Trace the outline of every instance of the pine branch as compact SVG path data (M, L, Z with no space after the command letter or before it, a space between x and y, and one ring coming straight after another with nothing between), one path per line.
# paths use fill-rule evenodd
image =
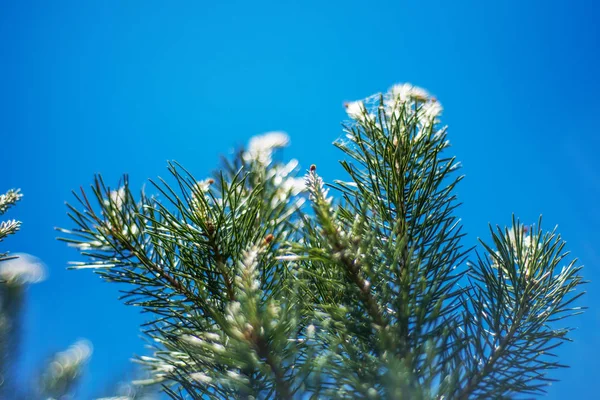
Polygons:
M146 332L165 347L155 353L166 355L145 361L156 373L148 382L176 382L187 389L204 393L203 385L226 397L233 387L239 387L233 393L259 393L273 387L280 397L291 398L292 390L288 382L285 364L292 353L302 354L299 348L290 353L289 340L297 329L292 321L284 320L268 329L276 316L269 314L258 320L255 332L274 329L274 337L257 334L248 338L238 333L246 327L234 328L233 321L226 318L226 313L249 302L259 307L254 311L273 308L272 304L288 304L282 296L291 290L290 284L283 280L287 267L274 259L261 268L260 285L262 294L252 301L236 288L236 266L245 250L257 242L282 243L292 234L290 218L302 204L294 198L302 190L290 176L298 162L278 166L274 174L262 165L269 158L259 151L260 157L244 163L242 169L199 182L175 162L169 165L169 170L175 179L175 186L170 186L163 180L153 184L168 204L175 208L174 213L161 203L142 194L139 204L135 202L127 181L117 190L109 190L99 176L92 189L99 210L95 210L85 191L77 197L84 211L71 207L71 218L79 227L74 230L61 230L72 237L64 239L97 261L75 264L79 268L93 267L108 280L135 284L125 295L127 303L141 306L158 316ZM217 362L223 367L213 376L200 375L207 365L214 367ZM253 357L263 360L270 373L253 361ZM278 245L269 244L270 252L277 250ZM194 338L191 345L180 337ZM210 340L200 339L207 334Z
M79 340L67 349L54 355L39 378L38 392L36 394L36 398L43 399L54 398L58 399L65 398L70 395L81 377L83 368L91 356L92 350L91 344L84 340Z
M168 163L171 179L151 181L158 196L133 196L126 177L116 191L108 188L99 176L90 190L75 194L80 206L69 206L69 215L75 226L62 240L79 249L87 261L75 263L75 268L93 268L106 280L125 284L123 300L154 315L143 331L152 339L153 355L137 359L152 375L140 384L160 383L171 398L392 398L494 398L543 392L548 370L562 367L551 351L566 340L570 328L556 328L560 321L583 310L573 303L583 294L576 290L583 281L574 261L556 273L565 260L564 243L554 233L529 233L515 220L513 230L492 232L493 245L482 244L487 253L476 262L464 264L471 249L463 247L464 234L455 213L459 204L454 192L462 177L455 174L461 164L448 154L447 127L440 126L441 104L424 90L407 84L393 86L388 92L347 104L346 138L334 144L348 156L340 163L350 178L330 185L338 196L329 196L328 189L312 165L305 179L295 177L298 161L280 162L275 155L290 139L280 131L255 137L209 179L197 180L178 163ZM304 212L302 192L309 192L313 212Z
M467 399L473 394L489 396L502 396L518 393L534 393L543 391L546 370L562 367L559 363L547 359L553 356L549 351L565 340L569 329L550 328L551 321L580 313L581 307L569 307L583 292L573 295L573 291L584 281L576 274L580 269L573 261L557 273L555 271L566 256L562 251L564 243L554 232L544 233L539 225L535 231L530 232L515 219L512 230L492 232L493 241L497 247L496 251L484 244L491 257L491 262L484 259L479 259L479 268L472 270L471 275L475 281L472 291L479 290L486 297L472 297L473 311L470 323L481 326L483 331L480 339L486 342L478 344L474 356L485 361L474 373L465 375L466 382L456 398Z
M333 211L330 206L332 199L327 197L327 190L325 189L321 178L316 175L316 168L311 168L307 178L307 186L312 197L314 208L318 223L322 226L325 238L328 240L331 247L333 260L338 260L347 273L349 279L358 288L362 300L365 304L365 308L379 329L385 329L388 324L384 319L379 305L371 294L371 290L370 283L361 275L359 259L351 259L348 254L352 251L345 245L341 236L342 228L337 225L332 214Z
M22 197L19 189L11 189L6 193L0 195L0 215L4 214L7 210L18 202ZM17 232L20 228L21 222L13 219L13 220L4 221L0 222L0 243L8 236ZM0 261L8 259L7 256L8 253L0 253Z
M19 189L11 189L4 194L0 194L0 215L4 214L9 208L13 206L22 198L22 194L21 194Z

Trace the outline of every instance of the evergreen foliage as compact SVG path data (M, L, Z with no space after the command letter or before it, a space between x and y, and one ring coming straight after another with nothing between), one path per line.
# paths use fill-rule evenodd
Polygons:
M65 399L71 394L79 379L83 369L91 353L91 347L87 341L79 341L67 350L56 354L50 360L41 370L40 374L28 384L22 384L16 373L18 363L21 352L21 321L23 313L27 286L45 280L45 268L41 261L34 257L27 254L13 254L3 253L0 257L0 399ZM8 209L16 204L22 197L20 190L9 190L6 194L0 195L0 215L4 214ZM20 221L13 220L0 223L0 242L9 235L17 232L21 225Z
M79 340L67 349L54 354L35 372L33 377L24 379L16 373L22 351L22 332L21 323L25 310L26 292L28 285L43 281L46 276L45 266L38 258L22 253L1 253L0 258L0 399L13 400L71 400L78 387L86 365L91 356L93 346L86 340ZM152 387L142 388L130 386L122 383L115 388L109 388L111 393L118 393L120 396L105 399L135 400L133 399L148 400L152 398ZM22 195L19 190L10 190L5 194L0 195L0 216L21 199ZM0 222L0 242L8 236L17 232L22 222L15 220Z
M491 242L482 242L479 255L464 246L454 187L460 182L459 165L448 153L447 128L440 125L441 104L422 89L401 83L387 92L345 105L351 120L344 127L346 136L334 144L348 157L341 163L350 178L326 186L313 164L303 178L296 177L298 161L282 162L273 155L290 140L280 131L253 138L247 147L232 158L213 177L199 181L175 161L168 164L171 180L151 181L158 195L133 194L126 176L117 188L109 188L99 175L90 190L75 193L78 205L69 205L69 215L75 225L62 240L79 249L87 261L74 263L75 268L92 268L107 281L124 283L124 303L142 308L154 317L144 329L155 345L154 354L137 360L152 372L152 378L138 383L160 383L172 398L198 399L203 398L436 398L440 399L501 398L542 393L550 378L546 373L562 366L551 351L568 339L570 329L562 319L582 312L573 302L584 293L577 287L583 283L576 261L568 261L561 237L554 231L542 231L541 224L526 226L514 217L512 228L491 228Z

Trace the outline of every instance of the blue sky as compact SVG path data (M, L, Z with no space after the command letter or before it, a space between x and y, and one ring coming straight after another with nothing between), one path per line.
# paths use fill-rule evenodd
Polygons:
M304 168L314 162L327 180L342 176L337 161L342 155L330 144L341 135L340 121L345 118L342 102L365 97L402 81L428 88L443 104L454 152L463 164L466 178L458 189L469 246L480 236L487 237L487 223L508 225L513 212L526 222L535 222L540 212L548 229L557 224L570 249L585 267L585 277L593 281L583 302L591 310L572 322L575 342L558 351L571 368L553 374L562 380L549 389L549 398L591 398L600 354L599 231L600 160L595 156L600 143L596 119L600 105L599 6L593 1L398 1L390 2L342 1L236 1L5 1L0 2L0 134L2 150L1 191L20 186L26 197L8 216L23 220L22 232L2 243L2 249L38 255L49 266L50 278L29 290L23 373L29 373L40 359L84 336L93 342L96 349L80 396L84 399L127 370L130 355L144 352L138 325L145 317L118 302L118 286L104 283L88 271L66 271L67 262L76 259L76 252L55 240L54 226L70 227L64 202L72 200L70 190L89 185L97 171L115 186L121 173L129 173L132 184L140 186L149 178L166 175L166 160L176 159L200 178L214 169L219 155L247 141L250 136L270 130L287 130L293 141L285 156L298 158Z

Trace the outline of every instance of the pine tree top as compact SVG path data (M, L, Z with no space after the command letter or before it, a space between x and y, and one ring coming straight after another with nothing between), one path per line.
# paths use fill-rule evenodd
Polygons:
M117 188L108 187L99 175L89 191L76 192L77 205L69 205L69 214L75 225L62 240L79 249L88 260L74 263L74 268L93 268L107 281L124 283L124 302L141 307L155 317L144 331L152 340L153 355L137 359L154 373L152 378L139 384L159 383L172 398L478 398L500 398L543 393L549 371L562 366L551 351L569 338L563 319L582 312L573 302L583 294L578 288L583 282L577 262L568 260L560 234L542 230L541 223L525 226L515 217L511 228L490 227L491 239L475 254L465 240L457 210L456 185L461 181L460 164L449 153L448 129L440 124L442 104L421 88L401 83L384 92L345 105L350 120L344 124L345 136L334 144L347 156L341 163L348 177L326 184L313 164L300 178L296 159L285 163L273 156L277 150L288 145L290 139L281 131L256 137L211 178L198 180L176 162L169 163L170 180L151 181L157 195L133 194L126 176Z

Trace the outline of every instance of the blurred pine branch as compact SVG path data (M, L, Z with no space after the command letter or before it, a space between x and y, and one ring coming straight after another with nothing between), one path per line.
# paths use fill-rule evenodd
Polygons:
M86 365L91 356L92 344L85 340L79 340L67 349L51 356L45 365L41 367L39 373L26 384L16 371L23 350L21 344L22 331L21 324L25 308L27 286L45 280L46 270L44 265L38 258L22 253L11 254L3 252L0 256L0 399L13 400L64 400L73 398ZM114 393L120 393L119 399L150 399L152 388L142 389L132 386L128 388L122 384L112 389ZM0 195L0 216L21 199L22 195L18 190L9 190L6 194ZM0 223L0 242L6 237L17 232L21 223L15 219Z

